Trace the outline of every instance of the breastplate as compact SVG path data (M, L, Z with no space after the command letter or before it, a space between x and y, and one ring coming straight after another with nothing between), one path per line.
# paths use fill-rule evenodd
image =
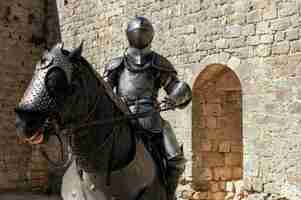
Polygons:
M151 68L150 68L140 71L135 72L131 71L126 67L124 67L120 74L118 83L117 92L119 96L123 96L129 100L134 99L141 99L145 97L149 97L156 98L158 93L158 89L155 86L155 78L154 73Z

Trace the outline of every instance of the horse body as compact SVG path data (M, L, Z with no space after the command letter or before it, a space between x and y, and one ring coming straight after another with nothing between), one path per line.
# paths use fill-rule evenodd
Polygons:
M115 102L121 102L109 87L103 81L85 59L81 57L81 47L69 53L60 46L56 46L44 56L34 75L33 79L20 103L16 109L17 118L16 122L18 134L27 141L33 144L40 143L43 134L51 134L51 130L58 126L62 129L74 128L83 123L88 123L87 127L76 132L66 133L72 161L63 177L61 193L64 200L110 200L114 199L127 200L144 199L142 200L168 199L165 187L159 176L158 168L150 153L146 149L141 139L134 134L128 119L114 123L114 118L125 117L124 109L125 105L120 106ZM112 118L112 122L100 126L90 124L94 121L104 121ZM52 120L53 116L59 116L59 120ZM40 95L47 102L41 102ZM38 86L40 91L32 91ZM39 112L39 108L43 108L43 112Z
M153 199L163 199L156 196L161 193L150 193L150 191L159 191L158 185L160 185L157 178L154 163L148 151L147 152L142 143L137 144L137 149L135 157L128 165L121 169L116 171L113 171L110 178L110 185L107 185L107 179L106 174L92 173L83 171L82 177L79 176L75 162L72 163L66 172L63 178L62 191L62 196L64 200L83 199L100 200L123 199L139 199L139 197L144 197L140 199L146 199L144 194L151 194Z

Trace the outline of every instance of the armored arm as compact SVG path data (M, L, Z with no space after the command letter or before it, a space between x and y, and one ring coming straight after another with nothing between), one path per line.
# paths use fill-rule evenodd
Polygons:
M118 77L118 68L122 65L123 59L122 57L118 57L111 60L105 67L104 73L103 76L104 80L109 83L112 88L113 88L117 85Z
M181 109L186 107L190 102L192 98L192 93L189 85L185 82L178 79L175 73L171 73L173 74L165 75L166 76L167 76L163 82L164 84L163 86L168 96L168 100L169 99L174 102L175 106Z
M185 82L178 79L176 70L172 64L165 58L159 54L155 54L155 57L153 63L155 68L159 70L160 72L160 83L161 87L163 87L166 92L168 96L166 100L167 101L168 101L176 107L180 108L184 108L188 105L192 98L192 93L189 85Z

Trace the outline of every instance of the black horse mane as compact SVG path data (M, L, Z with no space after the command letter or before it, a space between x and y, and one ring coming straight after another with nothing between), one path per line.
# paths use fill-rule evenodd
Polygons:
M83 56L81 56L72 61L72 62L76 63L78 62L86 67L92 75L94 75L99 85L100 86L104 88L104 92L110 97L111 101L113 101L118 110L123 113L128 113L128 109L127 107L121 100L113 91L111 87L104 81L102 77L92 66ZM61 49L62 53L67 56L71 54L72 53L65 49Z

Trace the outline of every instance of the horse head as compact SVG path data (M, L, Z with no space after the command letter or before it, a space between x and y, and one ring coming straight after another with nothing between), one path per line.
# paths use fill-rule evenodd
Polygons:
M32 144L40 144L51 134L54 129L50 122L64 123L66 121L72 121L75 117L84 116L91 104L87 99L88 94L90 99L94 97L87 93L87 88L93 89L97 86L90 86L85 79L89 79L89 75L83 78L83 74L88 74L89 67L84 66L89 64L81 57L82 49L82 44L77 48L70 52L64 49L62 44L56 44L50 51L46 50L43 55L40 61L36 64L34 73L31 81L18 105L15 109L16 115L16 126L18 135L25 141Z

